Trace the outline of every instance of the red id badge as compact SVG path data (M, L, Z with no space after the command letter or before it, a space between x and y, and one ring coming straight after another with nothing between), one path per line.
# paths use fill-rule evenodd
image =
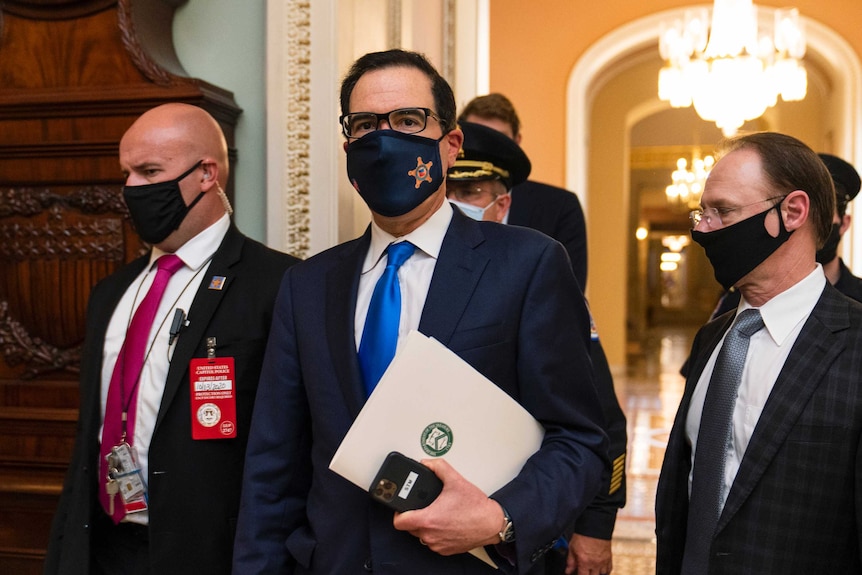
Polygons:
M192 438L198 440L232 438L236 436L236 399L234 357L217 357L215 358L195 358L190 361L190 381Z

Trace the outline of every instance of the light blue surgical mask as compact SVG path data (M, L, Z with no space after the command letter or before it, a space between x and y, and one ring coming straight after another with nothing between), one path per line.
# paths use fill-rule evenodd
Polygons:
M501 195L497 195L488 205L483 208L470 204L452 199L447 200L458 208L467 216L477 221L481 221L484 219L484 215L487 210L497 202Z

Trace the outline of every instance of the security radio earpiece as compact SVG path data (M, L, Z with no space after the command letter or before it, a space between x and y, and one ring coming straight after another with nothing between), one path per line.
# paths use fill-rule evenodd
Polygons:
M177 308L174 315L169 332L169 346L173 344L183 327L187 325L185 313L183 309Z

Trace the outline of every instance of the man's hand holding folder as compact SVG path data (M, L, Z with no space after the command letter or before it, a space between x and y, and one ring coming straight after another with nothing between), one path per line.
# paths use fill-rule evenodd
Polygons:
M425 459L420 462L431 469L444 483L443 491L431 505L422 509L395 514L394 527L400 530L407 531L419 538L422 543L441 555L451 555L467 552L476 548L500 543L499 533L504 519L503 511L499 503L489 498L477 487L468 481L444 459Z
M500 504L488 497L517 476L524 464L541 446L545 430L521 405L450 350L434 339L415 331L410 333L343 440L330 463L330 469L367 491L388 452L397 451L423 463L434 471L444 483L443 491L429 507L404 513L395 518L395 527L416 534L433 550L443 555L470 552L490 565L497 566L482 547L500 543L504 514ZM429 436L429 429L446 429L444 436ZM439 457L427 458L432 452Z

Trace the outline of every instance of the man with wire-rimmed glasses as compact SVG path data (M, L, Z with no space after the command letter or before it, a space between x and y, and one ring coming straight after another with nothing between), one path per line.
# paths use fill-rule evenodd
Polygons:
M862 279L854 275L838 254L838 248L842 235L850 228L851 215L847 213L848 204L856 197L862 185L859 174L853 166L841 158L830 154L822 153L818 155L830 172L836 191L836 209L830 234L823 246L817 251L816 259L822 266L828 281L842 293L862 303ZM710 319L713 319L730 310L739 307L740 293L732 288L723 293Z
M499 571L466 552L481 546L504 572L525 572L538 561L597 492L603 473L608 473L607 446L589 360L589 316L563 247L537 231L472 220L446 202L446 175L461 148L463 133L455 126L455 103L451 88L424 57L414 52L394 50L367 54L354 63L341 85L341 122L350 181L373 213L366 234L311 258L285 276L265 360L250 439L233 573L379 573L490 574ZM485 494L442 458L422 460L444 483L442 493L426 508L396 514L329 469L332 457L398 347L413 328L440 341L520 403L545 428L544 443L513 480L495 493ZM496 457L505 446L488 446L488 458ZM495 417L476 404L477 416ZM369 437L368 442L386 442L386 437ZM456 395L451 402L470 401Z
M724 143L721 157L707 179L699 210L692 211L692 238L705 249L718 281L727 289L734 286L741 294L740 306L704 326L695 337L684 393L669 438L656 496L657 574L744 574L862 573L859 548L862 460L862 304L847 298L828 283L814 254L829 238L835 207L835 193L829 171L815 153L800 140L781 134L766 132L737 137Z

